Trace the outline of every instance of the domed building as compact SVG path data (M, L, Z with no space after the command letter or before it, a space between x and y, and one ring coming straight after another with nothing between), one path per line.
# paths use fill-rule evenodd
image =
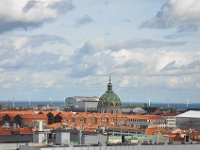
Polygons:
M109 75L109 82L107 86L107 91L99 98L99 102L97 108L98 112L101 113L112 113L116 114L117 113L121 113L121 102L119 97L113 92L112 87L111 81L111 77Z

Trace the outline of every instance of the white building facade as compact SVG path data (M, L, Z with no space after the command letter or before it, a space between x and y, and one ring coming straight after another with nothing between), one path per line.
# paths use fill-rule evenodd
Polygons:
M200 131L200 110L191 110L187 111L183 113L176 116L176 123L178 128L183 129L195 129Z
M97 110L97 106L99 101L99 97L95 96L89 97L79 96L75 96L73 97L69 97L65 99L65 106L71 110L74 111L92 112L96 112Z

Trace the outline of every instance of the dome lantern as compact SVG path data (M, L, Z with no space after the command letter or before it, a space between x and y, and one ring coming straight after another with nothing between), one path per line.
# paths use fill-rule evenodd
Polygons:
M109 82L107 86L107 91L112 91L112 85L111 80L111 76L109 76Z

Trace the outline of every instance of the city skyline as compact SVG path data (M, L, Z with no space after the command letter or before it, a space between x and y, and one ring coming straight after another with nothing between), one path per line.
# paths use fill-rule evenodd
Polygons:
M47 100L51 97L54 100L62 100L67 97L74 96L100 96L105 92L108 81L108 75L112 76L113 89L121 99L121 101L148 102L150 97L152 102L170 102L185 103L188 101L192 103L197 103L200 99L200 44L198 40L200 36L199 28L200 24L200 1L196 0L131 0L124 1L122 0L52 0L2 0L0 3L0 70L0 100L17 99Z

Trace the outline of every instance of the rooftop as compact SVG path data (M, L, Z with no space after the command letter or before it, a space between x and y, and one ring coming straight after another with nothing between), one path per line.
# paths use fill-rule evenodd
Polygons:
M200 118L200 111L196 110L191 110L187 111L183 113L176 116L176 117L180 117L191 118Z

